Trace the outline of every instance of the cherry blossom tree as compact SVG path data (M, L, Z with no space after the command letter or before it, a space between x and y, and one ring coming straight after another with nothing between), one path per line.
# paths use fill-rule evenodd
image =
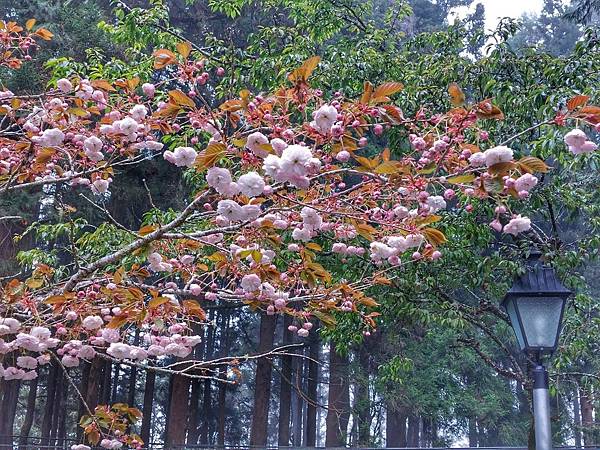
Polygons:
M404 89L401 82L388 82L375 86L366 81L361 98L349 98L337 91L330 98L309 82L321 59L314 56L288 75L286 84L273 92L257 93L242 89L238 96L225 98L217 108L199 87L226 72L184 40L174 50L156 49L154 67L169 76L155 84L135 78L112 81L74 76L57 80L56 85L40 95L19 95L0 89L0 196L28 189L66 189L79 192L107 216L107 225L120 239L101 254L85 239L73 239L69 264L33 261L27 274L1 283L0 353L15 363L0 366L3 379L35 379L39 367L55 359L66 370L96 357L151 370L238 383L239 355L205 361L189 360L192 350L202 339L192 330L208 324L203 306L215 302L241 302L254 310L293 317L288 331L307 338L316 320L335 328L335 314L353 314L367 336L377 325L378 307L368 290L398 276L396 269L407 264L426 264L444 257L445 235L436 227L450 206L471 213L484 202L496 205L488 224L497 231L515 235L530 230L532 221L519 213L518 202L537 186L536 174L550 169L543 161L529 155L518 159L510 145L516 136L492 137L479 125L482 119L503 120L504 115L490 98L468 105L459 86L451 85L448 91L454 107L448 111L421 110L408 118L392 99ZM125 169L157 157L187 173L195 189L183 208L132 231L117 222L97 199L110 195L111 184ZM119 404L98 406L81 420L88 442L105 448L142 447L141 439L127 429L141 414L134 408ZM584 131L600 124L600 110L581 95L571 100L566 110L538 125L579 123L564 139L574 156L598 149ZM24 28L14 23L0 23L0 64L17 70L49 32L29 21ZM402 129L410 143L412 152L396 159L389 148L376 148L379 137L393 129ZM367 262L369 269L348 281L337 268L353 261ZM244 360L286 353L285 346ZM138 329L141 345L131 345L126 337ZM168 356L186 360L165 365ZM84 443L73 449L89 449Z

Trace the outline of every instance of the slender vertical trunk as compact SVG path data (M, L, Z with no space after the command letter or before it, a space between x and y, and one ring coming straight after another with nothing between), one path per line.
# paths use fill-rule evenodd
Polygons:
M476 420L473 418L469 418L468 421L468 427L469 447L473 448L478 447L478 437L476 424Z
M221 382L219 386L218 397L218 403L219 407L218 412L217 446L225 446L225 433L226 411L226 384ZM225 376L226 370L227 369L223 368L219 370L219 376L221 377Z
M212 415L211 412L212 407L211 390L211 382L207 379L202 382L203 399L202 406L202 421L200 429L200 443L209 444L209 436L210 432ZM213 357L214 349L214 342L215 338L214 327L208 327L207 333L206 344L204 352L204 356L207 360Z
M200 417L199 402L201 395L202 382L198 379L193 379L191 382L190 407L188 423L188 432L187 445L195 445L198 443L199 433L199 425Z
M350 411L349 387L348 372L348 356L338 353L335 348L335 344L331 342L330 347L329 363L330 365L328 405L328 411L326 419L326 441L325 445L328 447L344 446L346 443L346 437Z
M135 366L130 366L129 371L128 396L127 402L130 407L136 407L135 396L136 391L137 375L137 371ZM139 329L136 329L135 332L133 345L138 345L139 343L140 333Z
M188 423L188 445L194 445L198 444L200 435L200 425L201 419L200 404L202 389L202 382L198 379L191 380L190 409ZM205 328L198 325L193 325L194 334L201 335L202 339L201 344L196 346L193 353L195 359L201 361L205 359L205 349L207 344L207 340L204 335ZM210 311L206 319L210 321L211 318Z
M63 441L66 437L66 424L68 412L67 404L69 387L70 385L66 379L66 375L63 374L62 381L63 386L60 399L59 408L59 415L57 429L57 439L59 443Z
M584 389L580 387L579 392L580 400L581 418L583 434L583 441L585 446L591 446L595 444L594 440L593 427L594 423L593 416L593 406L588 392Z
M278 432L278 446L288 446L290 443L290 423L292 384L292 356L282 356L281 363L280 392L279 404ZM283 346L288 345L292 343L292 333L287 330L288 326L292 324L292 320L291 316L285 315L283 321Z
M410 414L408 418L407 442L407 446L415 448L419 446L419 433L420 421L418 416L414 414Z
M50 366L47 377L46 394L46 401L41 426L41 446L48 446L52 424L52 419L54 407L56 388L56 383L57 373L59 369L56 362L53 361Z
M370 442L370 428L371 424L369 390L369 351L364 343L358 350L358 359L360 371L356 381L356 392L355 407L357 423L358 441L358 446L368 446Z
M319 339L318 330L313 330L311 337L311 342L309 348L308 375L307 388L307 407L306 430L306 447L315 447L317 435L317 413L318 391L318 368L320 340Z
M292 442L294 446L300 447L302 444L304 398L300 393L304 392L304 359L299 358L294 361L295 369L295 373L293 381L295 388L292 404L293 414L293 421L292 419L293 431Z
M575 445L578 449L582 446L582 424L580 404L579 397L579 388L577 384L573 393L573 400L574 422L574 431Z
M265 446L267 443L267 435L270 397L271 391L271 376L272 368L271 361L265 358L258 359L255 376L255 391L250 439L250 446ZM270 350L273 346L276 321L277 316L270 316L263 313L261 316L259 335L258 352L262 353Z
M174 446L185 444L188 404L189 406L189 394L190 382L189 378L178 375L172 375L172 386L168 417L168 422L165 445L168 447L169 445Z
M61 401L63 396L64 384L65 382L63 369L58 367L56 379L57 383L54 402L53 407L53 411L51 427L50 434L50 444L55 445L56 440L58 432L60 414L61 412Z
M123 393L123 389L119 389L120 385L121 365L115 362L114 367L114 375L110 378L112 378L112 388L109 403L114 404L112 403L120 402L122 398L120 398Z
M143 415L141 429L141 437L145 444L149 444L151 437L151 426L154 394L155 378L156 376L154 371L146 371L145 378L145 383L143 404L142 411Z
M8 448L12 449L13 441L12 439L14 432L13 430L21 382L20 380L11 380L9 381L4 381L3 386L4 394L2 400L0 418L0 443Z
M219 383L218 403L219 407L218 416L217 443L220 446L225 446L225 440L226 408L227 390L227 384L223 383ZM221 357L228 355L231 343L230 323L231 315L229 311L223 315L224 319L222 328L221 349L220 353ZM219 374L221 378L225 376L226 372L226 368L224 367L219 369Z
M26 450L25 447L26 446L33 422L35 413L35 409L37 397L37 392L38 378L32 379L29 384L29 390L27 398L26 414L21 428L19 442L19 449Z
M102 372L102 379L103 377L100 404L107 404L111 403L111 394L112 372L112 363L109 361L104 361ZM119 381L115 378L114 382L115 384Z
M399 447L403 448L407 446L407 409L401 406L395 407L391 405L388 405L386 413L386 447Z

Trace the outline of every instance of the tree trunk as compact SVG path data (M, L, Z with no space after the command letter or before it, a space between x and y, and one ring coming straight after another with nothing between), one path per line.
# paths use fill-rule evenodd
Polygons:
M297 447L301 447L302 443L303 417L304 403L304 399L301 393L304 392L304 383L305 379L304 374L304 358L298 358L294 361L295 369L295 373L293 382L295 386L294 395L292 401L293 418L292 421L292 444Z
M115 362L114 367L114 375L111 376L112 382L112 388L110 397L110 401L108 403L112 404L121 401L121 396L123 392L123 389L119 390L120 384L121 369L121 365Z
M476 420L473 418L469 418L468 421L468 427L469 447L473 448L478 447L478 435L477 431Z
M51 427L50 434L50 444L54 446L57 436L59 424L59 420L61 411L61 404L63 393L65 380L63 370L62 368L58 368L57 371L56 381L57 381L55 396L53 407L53 411Z
M209 444L209 439L212 417L211 411L212 407L211 388L211 381L207 379L202 382L203 392L202 399L203 397L202 408L202 422L200 432L200 442L204 444ZM212 358L214 352L215 338L214 327L208 327L204 357L208 360ZM215 317L215 322L218 320Z
M399 447L403 448L407 446L407 409L404 407L399 407L395 408L388 404L386 415L386 447Z
M25 449L34 419L35 413L35 409L37 397L37 392L38 378L32 379L29 384L29 390L27 398L26 414L21 428L19 442L20 449L25 450Z
M168 423L165 444L168 448L169 445L173 446L185 444L188 404L189 406L189 393L190 383L189 378L178 375L172 375L172 387L170 399Z
M154 371L146 371L146 376L145 383L143 404L142 411L143 415L141 429L141 437L145 444L150 443L151 433L151 425L153 406L154 393L155 379L156 375Z
M350 408L348 370L349 361L347 355L343 355L337 352L333 341L330 345L329 365L330 364L328 405L328 411L326 419L326 447L345 446L347 430L349 420Z
M219 407L218 412L218 419L217 442L218 446L225 446L225 437L226 407L226 384L221 382L219 386L218 397L218 403ZM226 370L225 368L219 370L219 376L221 377L225 376Z
M225 445L226 408L227 387L227 383L219 383L218 402L219 407L218 414L217 445L221 446ZM223 357L229 354L231 342L230 323L231 316L230 311L224 314L223 329L221 341L221 348L220 355ZM224 377L226 373L226 368L224 367L219 370L220 377Z
M574 422L574 431L575 447L580 448L583 442L582 437L582 425L580 404L579 397L579 388L576 384L573 394L573 400Z
M267 445L267 435L270 397L271 391L271 376L272 368L271 361L266 358L260 358L257 363L255 378L255 390L251 429L250 438L250 446L263 446ZM258 353L268 352L273 346L276 323L277 316L270 316L264 313L261 316L259 336Z
M581 419L583 434L583 438L584 446L591 446L595 444L594 439L593 427L594 423L593 416L593 406L590 399L588 392L584 389L580 388L579 393L580 399Z
M2 400L0 416L0 443L8 448L13 449L13 430L21 382L20 380L14 380L6 381L3 381L3 388L4 394Z
M199 431L200 431L199 427L200 417L199 402L201 395L202 382L198 379L193 379L191 382L190 407L188 422L188 430L187 445L198 445Z
M308 375L307 388L307 407L306 430L306 447L315 447L317 435L317 413L318 391L318 368L320 341L316 328L311 334L311 342L309 348Z
M63 374L62 381L63 385L59 405L59 409L57 430L57 434L56 436L59 443L58 446L66 437L66 423L68 412L67 404L68 398L68 392L70 384L69 384L65 374Z
M412 447L414 448L419 447L419 430L420 422L419 417L411 413L408 417L407 443L407 447Z
M103 377L100 404L107 404L111 403L111 394L112 372L112 362L108 361L104 361L102 371L102 379ZM118 381L115 379L115 384Z
M136 407L135 398L137 378L137 371L135 366L130 366L129 371L128 395L127 404L131 407ZM137 346L139 343L139 339L140 333L139 329L136 329L135 332L133 345Z
M370 443L370 431L371 419L370 414L369 381L369 352L364 344L358 349L358 359L360 371L356 381L356 389L355 408L357 421L358 443L359 446L368 446Z
M47 375L46 396L46 402L45 404L41 427L41 446L48 446L52 424L52 419L55 399L57 374L59 369L56 362L52 361Z
M288 446L290 443L290 418L291 410L292 380L292 356L285 356L281 358L280 396L279 400L278 437L278 446ZM292 343L292 338L293 334L287 330L288 326L292 324L292 320L291 316L285 315L283 321L283 346L288 345Z

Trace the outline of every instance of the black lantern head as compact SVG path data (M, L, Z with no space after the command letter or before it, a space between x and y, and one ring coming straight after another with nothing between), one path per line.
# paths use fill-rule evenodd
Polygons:
M521 350L526 352L531 351L540 354L550 354L556 351L566 299L572 294L558 279L553 268L543 265L540 259L541 253L535 251L530 254L527 272L516 279L503 300L502 305L508 314Z

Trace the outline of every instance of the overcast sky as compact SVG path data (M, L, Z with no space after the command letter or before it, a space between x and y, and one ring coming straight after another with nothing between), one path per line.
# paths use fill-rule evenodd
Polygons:
M519 18L524 13L539 13L543 6L543 0L474 0L470 9L474 11L474 6L478 3L483 3L485 7L486 17L486 29L494 29L498 23L500 18L505 17ZM460 18L468 11L468 8L462 7L456 9Z

